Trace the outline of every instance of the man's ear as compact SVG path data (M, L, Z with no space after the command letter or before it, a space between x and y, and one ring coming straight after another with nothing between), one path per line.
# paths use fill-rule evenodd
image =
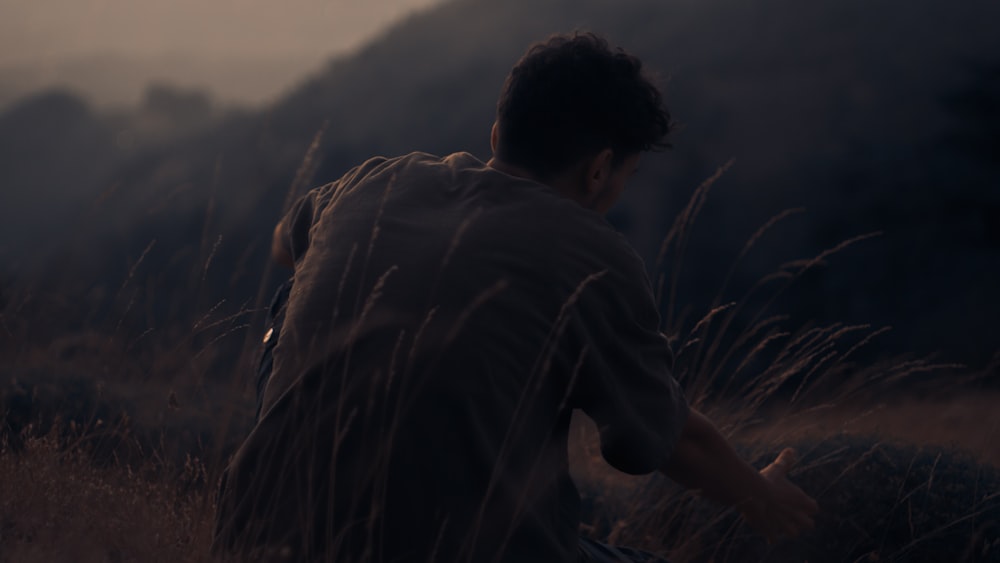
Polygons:
M498 122L494 121L493 125L492 125L490 138L491 150L495 156L496 153L498 142L499 133Z
M588 192L592 194L597 193L602 190L604 185L612 170L613 154L612 148L606 148L594 155L588 162L586 172L586 188Z

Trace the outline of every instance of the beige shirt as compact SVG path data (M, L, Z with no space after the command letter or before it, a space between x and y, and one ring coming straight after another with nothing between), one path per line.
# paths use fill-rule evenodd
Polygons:
M580 499L568 473L567 436L571 410L582 409L600 427L603 456L615 467L633 474L649 473L665 464L689 410L671 373L671 352L660 331L656 305L641 259L602 217L534 182L503 174L464 152L443 158L416 153L393 159L373 158L333 183L306 194L283 220L295 266L294 283L259 424L231 464L220 509L221 527L232 513L231 531L258 526L258 540L294 544L299 552L332 552L354 559L425 561L433 551L440 561L573 561L576 557Z

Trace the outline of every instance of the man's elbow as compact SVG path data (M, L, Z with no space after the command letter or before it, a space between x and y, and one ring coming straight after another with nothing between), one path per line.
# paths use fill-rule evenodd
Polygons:
M272 238L271 255L273 260L280 265L290 268L294 268L294 260L290 252L285 243L287 239L284 235L283 223L279 223L276 227Z
M287 268L295 268L295 263L292 259L291 255L283 250L279 252L271 252L271 257L274 261L283 266Z

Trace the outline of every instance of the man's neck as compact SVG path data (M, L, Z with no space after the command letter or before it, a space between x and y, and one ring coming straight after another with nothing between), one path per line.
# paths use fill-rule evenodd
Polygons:
M530 180L547 185L551 185L548 182L543 181L536 175L524 168L505 162L494 156L487 163L487 165L495 169L511 176Z
M545 185L564 196L575 200L575 195L578 187L575 179L574 170L552 177L546 179L527 169L504 161L494 156L487 164L491 167L512 176L529 180Z
M575 181L582 171L573 169L556 177L545 180L530 171L518 166L506 162L494 156L488 161L487 165L499 171L512 176L529 180L545 185L562 196L575 201L585 207L590 208L580 197L579 182Z

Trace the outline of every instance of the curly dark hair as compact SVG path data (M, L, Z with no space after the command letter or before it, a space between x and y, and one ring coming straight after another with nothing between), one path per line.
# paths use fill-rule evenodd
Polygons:
M503 161L522 167L545 179L558 175L579 160L593 155L606 148L613 150L616 165L629 155L643 151L668 147L665 138L671 127L670 115L664 106L660 91L643 71L641 60L619 48L612 49L606 40L591 32L577 32L569 35L556 35L529 48L508 75L498 102L497 119L499 134L496 156Z

